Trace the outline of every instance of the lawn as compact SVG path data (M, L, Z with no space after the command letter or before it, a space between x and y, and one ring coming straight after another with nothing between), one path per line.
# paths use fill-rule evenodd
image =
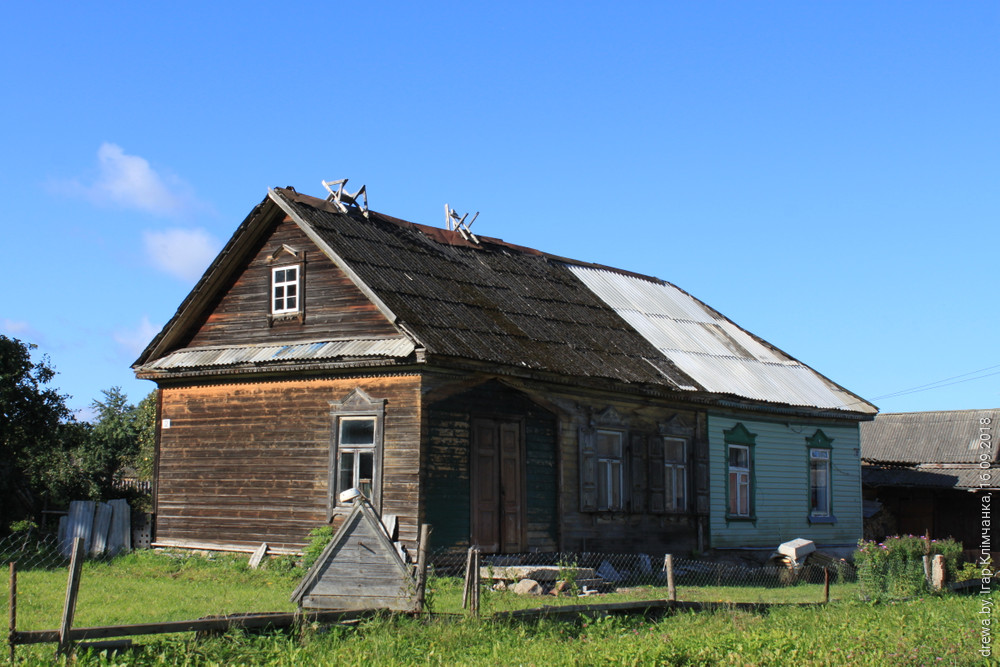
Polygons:
M983 664L978 652L979 606L977 598L946 596L875 605L857 601L852 583L834 586L834 602L824 606L776 606L765 612L734 611L683 612L656 619L611 617L594 620L524 622L477 620L450 613L460 611L461 579L441 577L430 580L429 597L437 616L430 620L398 617L370 620L353 627L307 628L300 633L276 633L252 636L234 632L220 637L194 640L193 634L137 638L142 648L115 656L80 654L78 664L295 665L318 664L369 665L434 664L438 665L703 664L849 664L868 665ZM248 570L245 557L190 558L143 551L105 563L89 563L84 566L76 626L178 620L220 613L293 610L287 597L302 575L280 561L261 571ZM66 580L65 569L25 571L19 574L18 629L53 629L58 626ZM677 588L681 600L774 601L778 593L795 602L819 600L822 586L798 585L780 589L724 586ZM660 587L641 587L589 598L527 598L508 593L483 592L482 613L546 604L661 599L667 595ZM54 645L18 646L18 655L28 664L51 664Z

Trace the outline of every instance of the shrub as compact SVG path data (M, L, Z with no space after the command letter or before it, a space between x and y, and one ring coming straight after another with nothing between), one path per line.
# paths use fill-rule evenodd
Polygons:
M882 542L860 540L854 558L863 597L873 601L904 598L919 595L929 590L923 567L923 556L944 555L947 574L953 580L959 573L959 561L962 551L961 544L952 539L940 540L928 540L922 537L906 535L888 537Z
M303 551L303 557L302 566L306 571L313 565L327 545L332 540L334 533L332 526L326 525L312 530L309 534L310 539L309 543Z

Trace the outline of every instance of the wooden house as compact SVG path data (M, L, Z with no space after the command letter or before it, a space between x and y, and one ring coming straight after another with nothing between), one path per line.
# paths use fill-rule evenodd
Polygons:
M877 540L896 534L930 535L933 539L954 538L963 543L966 550L978 550L981 545L983 496L1000 487L1000 457L995 435L1000 409L880 414L874 421L863 424L861 430L863 494L866 506L865 538Z
M271 190L240 226L173 317L134 364L135 373L159 386L159 424L155 493L156 545L247 550L265 541L276 551L301 549L310 530L329 521L339 525L351 508L337 502L341 490L359 487L378 512L397 515L402 541L412 550L420 523L433 524L433 548L479 545L486 552L568 551L675 552L728 547L770 547L799 536L824 545L850 545L862 536L858 423L872 418L876 408L728 319L667 281L613 268L580 262L466 232L414 224L334 200L309 197L290 188Z

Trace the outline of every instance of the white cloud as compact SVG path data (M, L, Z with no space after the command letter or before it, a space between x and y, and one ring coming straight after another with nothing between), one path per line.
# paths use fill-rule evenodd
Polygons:
M30 333L32 330L30 326L27 322L10 320L5 318L6 319L0 320L0 329L9 334L15 336Z
M137 357L160 330L160 326L151 324L147 316L143 316L141 321L136 328L115 331L113 335L114 339L119 345L121 349L133 357Z
M164 216L175 216L194 209L203 207L190 192L190 187L174 176L162 176L152 168L147 160L139 156L126 154L122 148L116 144L105 142L98 149L98 175L92 184L86 185L73 181L62 185L69 191L79 193L99 205L112 205L141 210Z
M193 281L200 277L217 253L221 244L203 229L185 229L174 228L161 231L146 231L143 236L147 254L155 266L169 274L187 281Z

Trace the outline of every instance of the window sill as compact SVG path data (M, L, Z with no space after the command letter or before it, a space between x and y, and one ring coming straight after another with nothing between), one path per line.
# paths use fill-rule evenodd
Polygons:
M734 515L730 515L726 514L726 522L744 522L755 523L757 519L755 515L746 516Z
M273 326L276 324L288 322L293 322L304 323L304 314L301 310L296 312L293 312L277 314L268 314L268 325Z
M837 520L835 516L830 515L828 516L809 516L807 521L811 524L836 524Z

